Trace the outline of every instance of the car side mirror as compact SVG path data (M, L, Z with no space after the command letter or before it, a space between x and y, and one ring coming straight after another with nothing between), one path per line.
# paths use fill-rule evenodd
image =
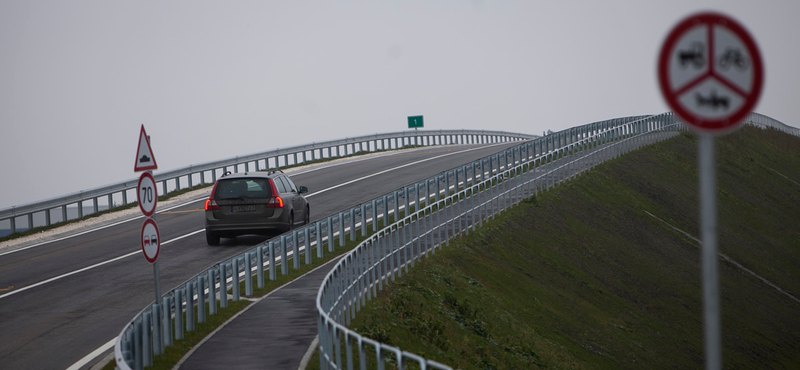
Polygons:
M309 190L308 189L306 186L299 186L299 193L302 194L304 193L308 193Z

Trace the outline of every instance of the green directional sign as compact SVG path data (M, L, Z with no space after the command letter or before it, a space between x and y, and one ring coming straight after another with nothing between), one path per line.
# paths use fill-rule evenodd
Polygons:
M419 116L409 116L408 119L408 128L420 128L424 126L423 123L423 116L421 115Z

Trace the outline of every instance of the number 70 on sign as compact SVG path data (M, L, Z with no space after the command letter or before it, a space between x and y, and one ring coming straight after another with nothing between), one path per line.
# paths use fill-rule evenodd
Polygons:
M146 217L151 217L155 211L158 197L154 178L150 172L143 172L139 179L137 187L137 198L140 209Z

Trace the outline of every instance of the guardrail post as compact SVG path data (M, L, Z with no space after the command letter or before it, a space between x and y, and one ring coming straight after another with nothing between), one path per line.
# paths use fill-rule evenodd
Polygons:
M232 259L232 283L231 281L232 289L233 301L238 302L240 298L240 284L238 279L240 267L239 258L238 256Z
M339 211L338 215L339 227L339 246L342 247L345 245L345 226L344 213Z
M305 261L306 265L310 265L312 263L311 246L311 241L310 236L311 228L310 226L306 226L304 230L304 234L305 256Z
M355 212L356 208L352 208L351 207L349 216L350 218L350 226L351 224L350 231L350 241L355 243L356 239L356 221Z
M142 315L143 332L142 335L142 351L143 367L152 366L153 358L152 335L153 331L151 326L152 324L152 316L150 312L144 312Z
M175 340L183 340L184 336L184 328L183 321L184 317L183 312L183 305L184 289L176 289L175 292Z
M292 233L292 241L293 259L292 257L293 263L293 267L296 271L300 268L299 235L299 230L294 230Z
M139 370L143 369L142 343L143 341L143 324L141 320L135 320L134 327L134 335L133 356L134 370Z
M154 303L151 307L153 323L153 354L157 356L160 355L164 352L164 348L162 339L161 334L161 312L159 303Z
M388 195L384 195L382 200L383 202L383 227L385 227L389 225L389 208Z
M288 273L287 249L287 240L286 235L281 235L280 242L281 267L281 271L282 275L287 275Z
M171 301L172 297L162 297L163 305L162 309L163 311L163 326L162 328L164 340L164 347L171 347L173 343L172 342L172 328Z
M316 231L316 238L317 242L316 243L317 257L321 259L323 257L322 230L322 226L321 222L317 222L315 223Z
M204 323L206 320L206 310L205 287L205 282L206 276L198 276L197 280L198 310L198 323Z
M360 205L361 225L361 236L363 237L367 235L367 216L365 203Z
M209 303L209 307L208 314L211 315L215 315L217 311L216 286L216 277L218 274L216 270L213 268L208 271L208 283L209 295L208 299Z
M228 299L227 294L228 287L227 286L227 279L228 271L226 262L223 262L220 266L220 308L227 308L228 304L227 303Z
M258 245L257 250L257 287L260 289L264 288L264 247Z
M195 287L195 283L191 282L186 283L186 331L194 331L194 301Z
M377 206L377 199L373 199L371 202L372 212L372 232L377 232L378 230L378 222L377 224L378 219L378 215L377 211L378 207Z
M333 252L335 247L334 244L333 220L333 216L329 216L326 221L327 229L328 246L329 252Z
M275 242L271 241L269 243L269 272L270 280L272 281L276 280L277 271L276 269Z
M244 253L244 294L249 297L253 295L253 270L251 267L253 264L253 258L250 254L250 252ZM261 250L261 247L256 248Z
M405 207L404 212L406 216L410 214L410 204L409 187L404 185L403 190L404 191Z

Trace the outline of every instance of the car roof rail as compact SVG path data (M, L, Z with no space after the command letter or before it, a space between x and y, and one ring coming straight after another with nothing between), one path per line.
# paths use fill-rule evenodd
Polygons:
M225 171L227 172L223 173L221 177L225 177L229 175L231 175L231 171Z
M277 173L285 173L282 170L278 169L274 170L272 170L268 171L268 175L271 175Z

